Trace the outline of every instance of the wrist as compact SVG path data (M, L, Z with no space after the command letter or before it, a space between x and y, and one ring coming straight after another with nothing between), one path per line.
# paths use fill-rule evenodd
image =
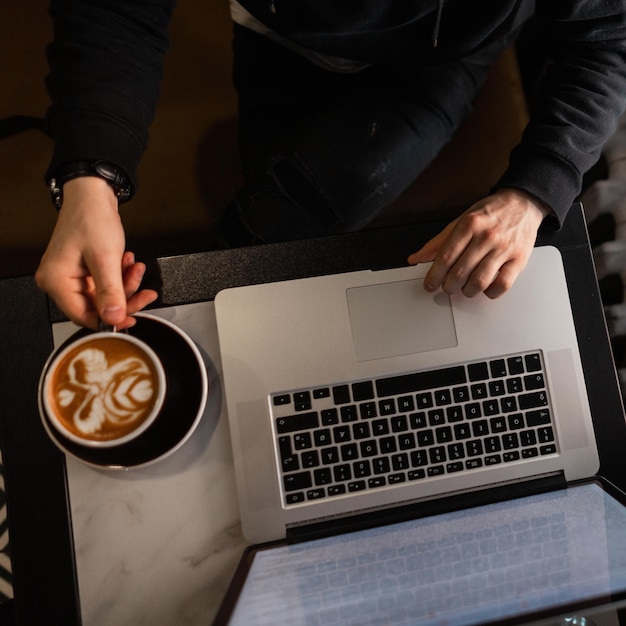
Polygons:
M112 164L102 161L79 161L62 165L56 168L48 180L49 187L53 204L57 209L61 208L64 198L64 188L70 182L83 178L94 178L99 179L109 186L118 203L122 203L132 198L134 192L130 180L124 171Z
M89 176L81 176L65 183L64 187L63 202L63 207L78 205L105 205L117 208L118 204L118 200L114 191L108 183L100 178Z
M542 219L551 215L553 215L553 210L549 205L532 194L522 189L512 188L501 188L499 191L516 196L523 199L524 201L529 202L536 208L541 215Z

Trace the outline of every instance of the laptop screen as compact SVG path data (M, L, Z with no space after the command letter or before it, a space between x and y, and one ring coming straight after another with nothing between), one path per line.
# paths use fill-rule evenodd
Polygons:
M588 483L518 499L297 544L269 547L256 550L230 622L235 625L374 624L412 625L479 624L502 620L510 622L519 617L594 603L605 603L626 589L626 508L596 483Z

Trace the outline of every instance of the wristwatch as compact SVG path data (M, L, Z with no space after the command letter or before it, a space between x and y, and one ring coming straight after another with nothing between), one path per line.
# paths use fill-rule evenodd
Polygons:
M95 176L103 179L111 186L120 204L131 199L133 194L132 185L128 177L123 170L110 163L102 161L83 161L71 163L58 167L48 181L49 188L53 204L57 209L61 208L63 200L63 185L73 179L84 176Z

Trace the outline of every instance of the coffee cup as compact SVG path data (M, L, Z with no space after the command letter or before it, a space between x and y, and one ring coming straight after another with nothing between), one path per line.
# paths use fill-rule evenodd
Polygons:
M51 426L64 437L75 443L94 448L104 448L122 445L134 439L149 428L159 414L164 401L166 390L166 378L163 366L155 352L142 340L123 332L98 332L85 335L71 342L52 354L41 376L39 393L40 409Z

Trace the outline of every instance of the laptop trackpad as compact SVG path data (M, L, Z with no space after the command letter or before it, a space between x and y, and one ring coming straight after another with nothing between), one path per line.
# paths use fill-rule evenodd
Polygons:
M457 346L457 338L449 295L444 293L430 294L423 290L423 279L409 280L356 287L347 289L347 298L354 346L357 361L364 361L399 356Z

